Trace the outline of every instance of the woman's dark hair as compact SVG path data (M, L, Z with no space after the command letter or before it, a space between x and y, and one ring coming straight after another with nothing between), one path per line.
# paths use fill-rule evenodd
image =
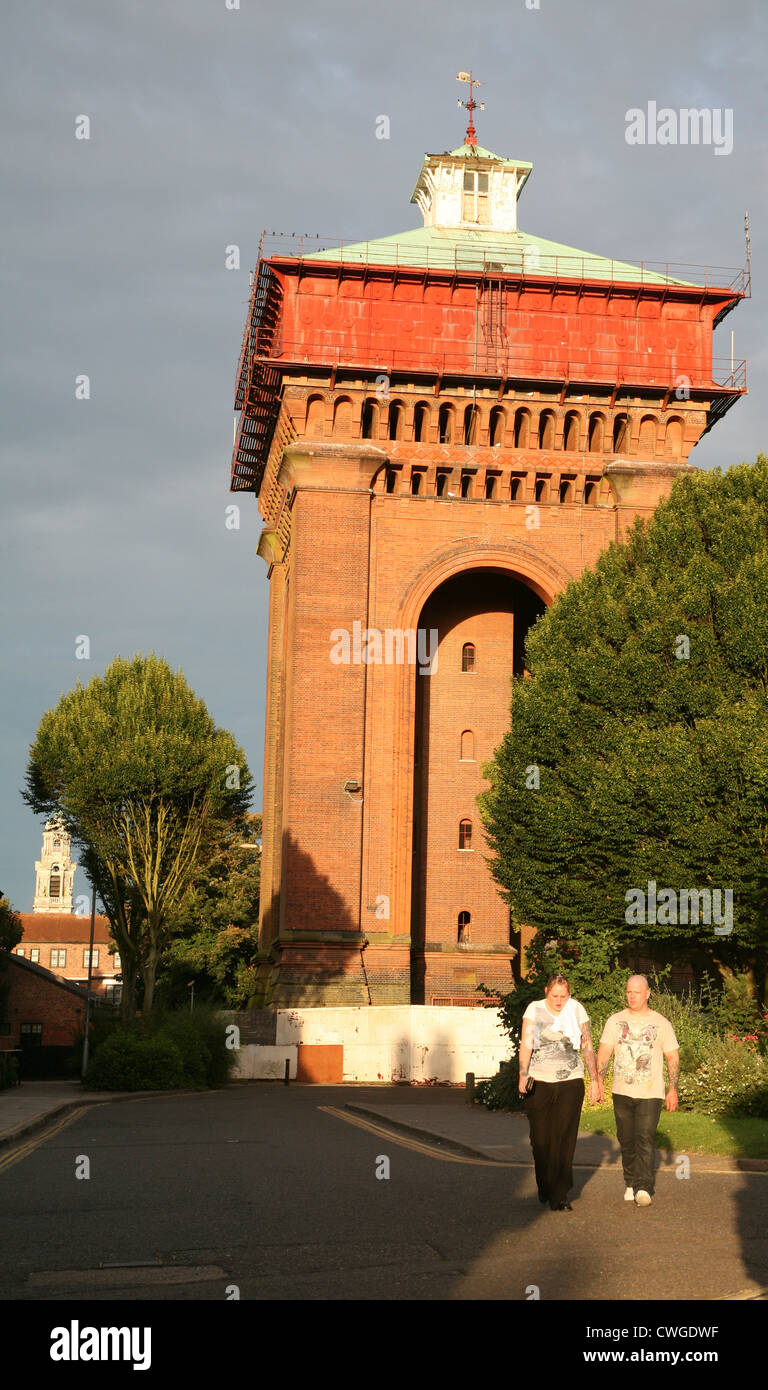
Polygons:
M553 985L561 984L566 986L570 992L570 985L568 979L562 974L558 973L550 976L545 985L545 993L551 989Z

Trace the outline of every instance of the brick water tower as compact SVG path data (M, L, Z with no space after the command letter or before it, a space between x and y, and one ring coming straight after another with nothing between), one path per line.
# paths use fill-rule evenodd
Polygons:
M559 592L668 491L698 441L745 390L745 364L713 360L713 329L746 292L745 275L623 263L521 232L517 204L533 166L479 147L471 120L464 144L447 153L425 155L412 197L424 225L390 237L352 243L262 237L238 372L232 490L256 492L264 524L258 549L268 568L270 589L263 819L260 997L268 1005L453 1003L477 999L476 984L509 989L520 947L488 869L475 798L486 785L481 772L508 727L511 676L522 676L526 630Z

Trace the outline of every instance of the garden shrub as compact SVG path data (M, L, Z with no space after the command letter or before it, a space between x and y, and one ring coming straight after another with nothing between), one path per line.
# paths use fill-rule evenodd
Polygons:
M170 1038L159 1036L143 1038L137 1032L124 1028L118 1028L103 1041L95 1055L88 1071L88 1085L96 1089L128 1090L174 1089L184 1085L184 1065L180 1050Z
M768 1063L756 1046L747 1044L733 1037L715 1038L710 1041L705 1058L693 1073L681 1073L679 1092L681 1109L716 1116L729 1116L742 1115L768 1118Z

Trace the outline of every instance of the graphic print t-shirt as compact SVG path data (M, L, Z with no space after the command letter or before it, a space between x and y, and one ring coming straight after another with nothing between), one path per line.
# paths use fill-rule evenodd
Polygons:
M600 1043L614 1047L613 1093L637 1098L664 1099L666 1093L664 1081L663 1055L679 1048L672 1024L655 1010L639 1017L627 1009L609 1017L606 1023Z
M584 1066L579 1054L580 1036L583 1023L588 1021L588 1015L582 1004L570 998L558 1015L547 1008L546 1000L533 1001L524 1012L524 1020L532 1021L534 1026L533 1051L528 1075L534 1080L548 1082L579 1079L584 1077Z

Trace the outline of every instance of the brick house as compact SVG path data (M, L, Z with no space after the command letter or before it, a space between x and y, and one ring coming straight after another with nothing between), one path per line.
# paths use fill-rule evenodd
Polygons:
M58 976L15 952L0 952L4 967L0 979L8 991L3 1017L0 1021L0 1050L46 1047L70 1047L76 1035L84 1026L87 992L82 988Z
M14 949L14 954L53 973L59 978L82 987L87 986L90 931L90 916L73 913L19 913L24 933L21 941ZM94 924L94 949L91 987L93 996L108 1001L116 1001L120 991L120 954L110 954L109 947L114 944L109 932L109 922L105 915L97 915Z

